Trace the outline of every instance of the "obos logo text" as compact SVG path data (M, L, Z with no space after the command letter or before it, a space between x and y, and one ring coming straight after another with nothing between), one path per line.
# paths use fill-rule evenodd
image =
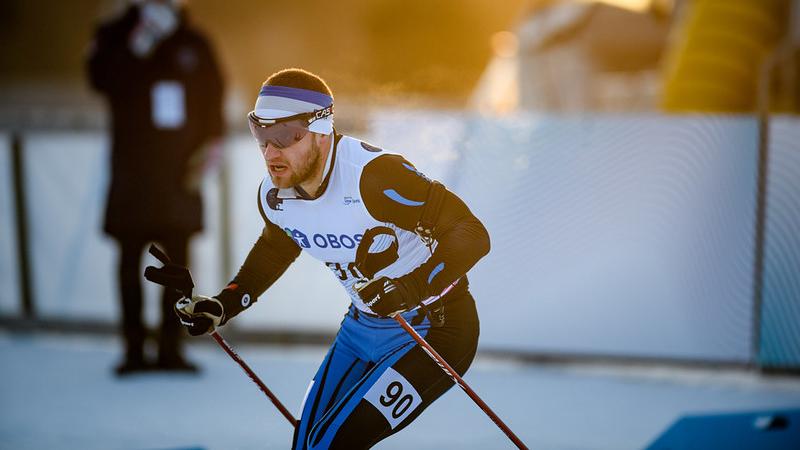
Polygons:
M310 237L301 231L296 229L284 228L286 234L294 240L302 248L309 248L313 245L319 248L334 248L332 249L344 248L351 249L356 247L361 240L363 236L362 234L349 235L343 234L335 234L329 233L323 234L319 233L311 235Z

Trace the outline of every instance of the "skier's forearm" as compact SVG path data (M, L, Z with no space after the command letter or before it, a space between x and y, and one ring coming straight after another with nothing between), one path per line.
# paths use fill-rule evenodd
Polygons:
M470 212L469 215L459 219L443 232L438 233L436 248L429 259L405 277L413 281L424 296L439 295L446 287L465 274L490 250L490 241L488 233L482 223Z
M256 301L287 269L300 253L300 248L274 224L268 223L252 248L237 274L228 286L221 293L216 296L222 303L225 311L226 322Z

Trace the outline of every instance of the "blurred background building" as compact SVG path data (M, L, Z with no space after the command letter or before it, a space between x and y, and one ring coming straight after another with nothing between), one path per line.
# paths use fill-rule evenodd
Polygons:
M798 112L797 87L797 9L792 2L779 0L680 1L620 0L616 1L534 2L522 15L513 32L500 32L492 37L494 55L470 102L480 110L506 112L515 108L559 112L638 112L662 110L673 112L754 112L760 99L771 98L770 110Z

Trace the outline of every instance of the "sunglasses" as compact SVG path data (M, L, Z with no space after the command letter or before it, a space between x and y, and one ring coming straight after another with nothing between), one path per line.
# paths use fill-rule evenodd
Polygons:
M298 114L282 118L270 119L258 117L253 110L248 115L248 120L251 133L258 143L260 147L264 148L269 144L277 148L282 149L288 147L301 140L309 131L308 126L315 121L328 117L333 114L333 106L331 106L311 112Z

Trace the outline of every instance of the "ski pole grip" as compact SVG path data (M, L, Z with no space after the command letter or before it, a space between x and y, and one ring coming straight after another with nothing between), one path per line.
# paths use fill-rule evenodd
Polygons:
M167 254L154 244L151 244L149 248L149 253L155 257L164 264L170 263L171 261Z

